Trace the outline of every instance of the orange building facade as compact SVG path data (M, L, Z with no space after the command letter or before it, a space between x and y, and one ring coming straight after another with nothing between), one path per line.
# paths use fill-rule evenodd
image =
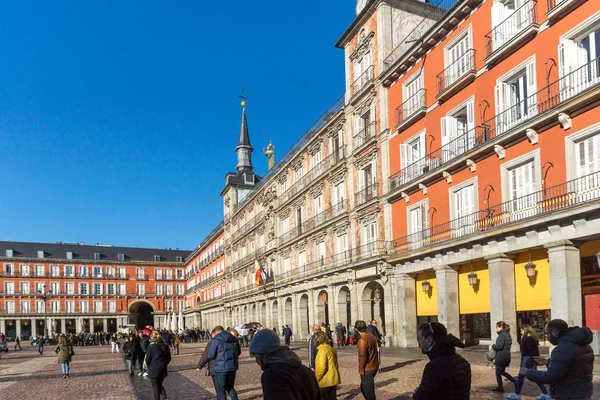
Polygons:
M128 326L140 328L146 325L161 327L167 312L176 312L185 308L185 285L186 281L184 263L189 251L131 248L107 246L55 243L57 244L0 241L1 286L0 291L0 331L11 337L19 335L24 339L40 334L57 333L112 331Z
M386 197L392 215L391 228L392 249L389 261L402 278L400 302L405 311L401 321L416 338L416 323L438 320L469 344L489 342L496 321L505 320L513 327L528 323L540 330L550 318L564 318L571 326L584 324L600 330L600 272L597 255L600 251L600 231L598 205L600 194L600 120L598 113L600 86L600 11L595 1L563 0L485 1L459 0L438 15L435 22L424 20L415 30L386 57L379 79L387 90L389 169Z

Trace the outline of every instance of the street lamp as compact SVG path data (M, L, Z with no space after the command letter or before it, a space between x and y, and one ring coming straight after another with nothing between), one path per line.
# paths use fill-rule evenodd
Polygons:
M428 294L430 290L430 284L426 278L422 283L421 282L423 292Z
M46 285L43 285L43 289L42 291L38 291L38 296L44 303L44 328L45 338L48 339L49 334L48 336L47 317L47 307L46 303L51 297L52 292L50 291L46 291Z
M530 252L529 253L529 258L528 262L525 266L526 274L529 279L531 279L535 277L535 273L536 265L532 262Z
M474 271L473 269L473 265L471 262L471 271L469 275L468 276L468 281L470 286L474 288L477 284L477 280L478 276Z
M381 292L378 287L374 291L374 298L376 301L380 301L381 299Z

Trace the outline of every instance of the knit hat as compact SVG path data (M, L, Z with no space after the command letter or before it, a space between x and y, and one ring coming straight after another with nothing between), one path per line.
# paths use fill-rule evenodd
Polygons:
M249 352L255 354L265 354L279 347L280 345L280 339L278 335L273 331L269 329L262 329L255 334L252 339L250 343Z

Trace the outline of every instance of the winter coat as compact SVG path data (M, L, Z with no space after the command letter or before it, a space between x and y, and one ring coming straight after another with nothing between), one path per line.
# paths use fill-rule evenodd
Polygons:
M215 360L214 367L215 373L224 373L238 370L238 359L241 352L237 339L228 331L218 333L210 342L208 348L208 360Z
M294 352L285 346L281 346L276 349L264 355L263 363L262 367L263 373L261 378L264 400L278 400L282 399L291 400L320 400L321 396L315 375L311 369L305 366Z
M146 353L146 362L148 369L148 378L156 378L168 376L167 367L171 360L171 356L169 347L164 342L161 337L158 339L152 339Z
M314 345L314 334L310 336L308 343L308 356L309 368L310 368L314 369L315 365L315 361L317 350Z
M132 360L136 358L137 356L136 351L135 353L133 342L126 341L123 345L123 347L124 359L128 360Z
M592 378L593 374L594 354L591 345L593 335L590 329L586 327L574 327L559 338L557 347L552 351L547 370L543 371L530 369L527 373L527 378L535 382L546 384L550 384L550 392L553 399L571 399L590 398L593 394Z
M54 352L58 354L58 357L57 362L60 363L70 363L72 359L73 347L70 345L58 345Z
M521 357L530 357L539 356L539 344L532 336L527 336L522 339L521 344Z
M320 344L317 349L317 355L315 361L315 373L318 384L320 388L330 387L339 385L341 382L338 363L337 354L336 350L326 343Z
M162 337L166 345L171 346L172 342L172 338L171 334L167 331L166 331L162 333Z
M376 327L372 325L368 325L366 331L376 337L378 343L382 342L381 341L381 335L379 331Z
M466 347L458 338L448 334L447 338L440 342L435 344L428 354L430 361L425 367L420 385L413 396L413 400L467 400L470 398L471 376L470 364L461 356L455 352L456 347Z
M150 344L150 341L148 337L144 337L140 342L141 351L145 354L147 351Z
M285 327L282 331L282 335L285 337L291 337L292 335L292 331L289 327Z
M501 367L509 367L511 360L511 351L512 339L509 333L504 330L498 332L496 344L492 345L492 349L496 351L496 357L494 361L494 365Z
M209 360L208 355L209 354L210 340L202 354L197 367L198 369L202 369L205 365L208 365L208 369L210 377L211 376L215 376L214 366L215 362L214 360Z
M359 374L363 376L366 371L379 370L379 361L378 356L377 341L375 336L369 333L365 333L360 335L357 345L358 353L358 362Z

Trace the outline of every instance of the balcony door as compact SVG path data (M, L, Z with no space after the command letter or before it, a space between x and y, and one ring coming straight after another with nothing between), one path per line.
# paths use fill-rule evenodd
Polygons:
M597 134L581 141L576 144L576 150L577 172L578 176L576 189L578 194L577 201L586 201L600 197L600 135Z

